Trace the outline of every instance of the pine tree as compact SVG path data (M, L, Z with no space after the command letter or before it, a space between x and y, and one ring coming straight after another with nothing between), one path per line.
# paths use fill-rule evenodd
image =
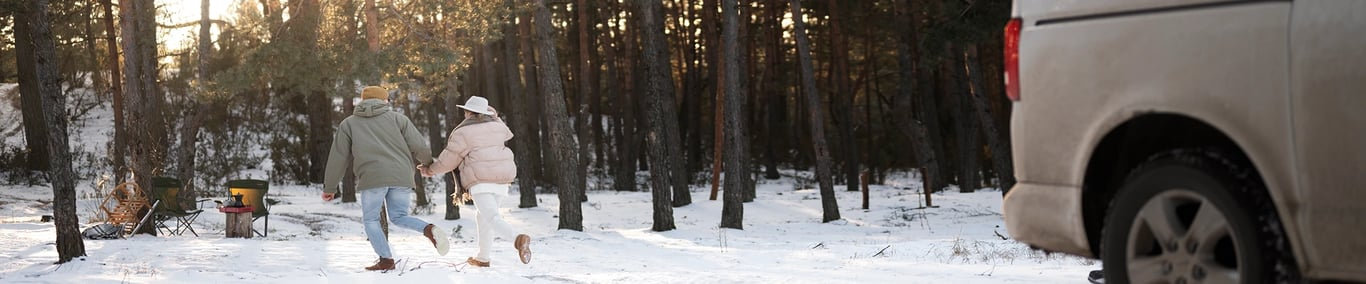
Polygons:
M724 104L726 134L724 155L726 176L725 181L725 192L721 224L721 228L743 229L743 210L744 194L750 182L749 165L745 150L747 146L748 134L746 130L746 115L745 110L747 98L743 96L741 83L740 55L738 34L740 17L738 11L739 7L736 0L721 0L724 20L721 63L724 86L724 100L719 100L718 104Z
M654 206L652 231L667 231L675 228L672 206L676 202L671 202L672 194L681 190L676 187L677 180L686 178L675 174L682 172L677 168L684 166L678 154L669 152L681 148L675 110L673 81L669 61L669 54L663 26L663 13L661 0L637 0L639 26L642 49L643 77L645 86L643 99L646 106L644 111L647 127L644 134L647 142L647 154L650 161L652 199Z
M45 146L51 157L49 175L54 194L53 200L54 222L57 230L56 243L58 251L58 264L64 263L86 254L82 237L78 227L79 223L76 209L75 179L72 170L67 131L67 116L65 95L60 87L56 49L50 25L47 0L32 0L28 2L26 21L24 29L28 30L31 41L17 44L33 46L34 50L32 61L36 76L38 89L44 106L43 116L47 132L43 133L49 142Z
M539 68L540 88L545 97L547 109L545 111L550 123L548 130L551 156L555 157L558 171L555 175L559 189L560 209L559 228L579 231L583 231L581 203L583 191L586 181L578 170L582 165L575 150L579 147L573 137L574 133L570 124L565 104L563 84L560 80L560 69L553 42L550 12L544 0L530 0L534 6L536 38L535 43L540 64Z
M819 182L824 214L823 215L823 223L841 219L831 180L831 159L825 139L824 120L824 114L815 81L809 41L806 32L805 24L802 18L802 10L800 0L790 0L794 29L793 33L797 43L798 53L804 96L807 107L816 162L816 178Z

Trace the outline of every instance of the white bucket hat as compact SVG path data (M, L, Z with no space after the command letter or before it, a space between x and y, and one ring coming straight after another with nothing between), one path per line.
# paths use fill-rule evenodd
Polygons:
M490 115L494 114L489 109L488 101L486 98L478 96L471 96L464 105L459 105L460 108L473 112L481 114Z

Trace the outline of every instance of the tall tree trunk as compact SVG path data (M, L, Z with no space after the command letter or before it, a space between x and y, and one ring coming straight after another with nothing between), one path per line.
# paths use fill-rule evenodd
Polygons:
M743 70L743 74L737 75L739 87L735 97L744 97L740 111L744 114L739 118L744 127L745 135L737 137L741 139L742 145L737 151L743 166L742 171L745 179L742 187L741 200L745 202L752 202L756 197L756 185L753 174L755 167L753 163L751 145L755 143L753 137L749 137L751 127L757 123L756 109L758 92L751 82L757 71L755 53L750 30L751 8L751 0L739 0L738 5L738 19L735 23L738 33L737 47L739 51L737 62L744 64L737 70Z
M530 158L532 172L520 173L531 177L534 183L530 186L534 189L548 184L545 171L549 169L548 163L543 162L542 140L544 115L541 105L541 98L539 94L539 81L536 73L537 69L536 54L532 41L534 31L532 25L534 17L532 12L528 10L519 17L519 45L524 48L521 53L522 74L526 85L525 92L525 105L528 128L523 133L518 134L519 138L526 142L528 152L520 153ZM525 199L520 206L527 206ZM530 206L536 206L533 201Z
M500 54L503 64L501 64L509 105L508 109L512 116L506 117L515 132L517 137L510 142L515 153L515 160L519 174L517 180L520 195L519 208L529 208L536 207L536 184L534 172L537 167L533 162L530 147L534 140L532 132L532 124L535 119L527 106L531 101L524 90L519 65L518 56L520 49L518 27L510 20L503 24L503 48ZM511 8L516 6L513 0L506 0L504 4Z
M786 153L789 145L787 128L787 94L788 84L785 84L787 72L782 72L783 61L786 54L782 50L783 34L782 18L786 13L783 8L784 1L770 1L766 3L769 14L765 19L769 40L766 44L764 59L768 62L766 97L766 119L764 124L765 134L763 138L767 143L765 147L765 179L777 179L781 177L778 169L779 153Z
M322 183L333 135L333 122L332 115L335 111L331 97L321 90L313 90L305 93L307 104L307 119L309 124L308 143L305 148L308 149L309 172L308 176L310 183ZM318 51L319 30L324 16L320 0L291 0L290 29L300 29L292 32L298 32L304 48L309 51ZM298 6L294 5L293 1L299 1ZM420 189L416 194L423 195ZM322 81L331 81L326 78ZM293 23L299 21L298 25Z
M1001 137L987 101L986 92L981 74L981 63L978 59L976 45L970 45L964 54L964 68L969 79L971 90L971 105L975 112L986 138L990 151L994 169L997 175L998 181L997 185L1003 192L1010 189L1015 183L1013 167L1011 160L1011 150L1008 139Z
M706 147L704 142L706 137L707 118L704 114L707 95L717 91L721 85L718 67L720 62L718 50L720 46L718 20L719 0L702 0L702 10L696 12L700 14L701 22L700 43L688 46L688 48L701 48L703 57L698 61L705 64L702 71L693 83L700 85L694 94L684 94L687 108L683 114L684 119L692 120L688 131L693 134L688 140L688 152L693 153L688 160L685 173L685 179L691 179L695 171L704 171ZM686 8L696 7L691 5Z
M540 88L546 96L547 107L545 111L552 123L548 127L552 152L557 161L559 171L556 175L559 187L560 211L560 220L558 228L579 231L583 231L581 203L585 180L578 170L582 165L574 150L579 148L574 138L564 101L564 92L559 71L559 65L554 48L549 10L544 0L528 0L534 2L536 33L536 46L540 61Z
M618 191L636 191L636 161L638 157L638 146L640 140L637 135L636 124L637 119L635 97L636 92L634 75L635 61L635 37L637 26L632 24L624 27L622 33L615 33L613 39L616 45L605 48L606 52L605 61L608 65L607 76L610 81L606 85L614 106L618 111L614 119L617 126L615 131L617 150L616 160L612 167L614 174L614 189ZM634 13L624 8L620 13L626 13L628 19L634 18ZM624 56L619 58L616 51L617 47L623 49ZM614 82L623 82L620 86Z
M680 157L676 152L680 145L678 124L674 96L674 88L663 22L662 0L638 0L639 35L642 47L643 79L645 80L644 99L646 106L644 114L647 125L644 135L648 142L647 153L649 157L653 208L653 231L667 231L675 229L672 206L670 208L671 198L675 198L681 193L688 196L686 187L679 189L677 185L679 179L685 179L677 168L684 166ZM670 186L674 194L670 197ZM672 204L677 207L676 199Z
M124 51L125 105L132 108L125 112L125 119L128 125L130 158L136 183L139 188L151 189L151 179L162 171L161 162L165 154L166 137L162 128L154 126L166 124L161 115L162 98L155 84L157 76L156 65L156 37L155 8L151 0L120 0L120 21ZM148 227L146 232L153 232Z
M458 78L453 77L446 80L447 87L444 101L445 105L446 127L446 137L452 135L455 127L460 123L462 110L458 107L460 104L460 94L458 91L460 86ZM445 220L456 220L461 218L459 208L455 201L454 196L462 192L458 177L458 171L453 171L444 175L446 202L445 206L446 210L445 216Z
M841 137L842 144L845 176L847 191L859 191L860 154L858 147L856 132L857 128L853 115L855 112L853 108L855 94L851 89L849 82L850 71L848 65L849 52L847 42L844 38L841 23L842 14L839 8L839 0L829 0L831 32L831 45L833 49L832 75L835 91L832 100L838 113L836 126Z
M944 85L945 93L950 95L950 107L955 126L955 133L957 137L957 149L959 161L959 175L958 184L960 192L973 192L980 187L980 165L981 155L980 131L971 103L971 94L963 90L965 84L962 57L958 55L959 50L952 46L948 46L945 51L946 58L943 62L941 78Z
M702 157L701 120L698 103L701 87L695 86L702 81L698 67L697 36L693 33L679 33L680 52L684 60L683 93L676 94L673 78L673 68L669 62L669 47L667 34L657 38L660 50L656 57L650 57L649 45L646 41L654 41L654 27L641 26L641 57L645 68L642 72L641 88L650 91L659 90L663 91L657 99L650 93L640 101L642 113L648 113L646 120L653 119L653 113L660 113L674 122L657 124L647 122L654 133L642 132L648 140L650 134L666 135L660 138L662 143L645 143L652 149L657 146L663 146L666 154L672 149L674 153L664 160L654 160L653 154L649 154L650 175L655 176L653 167L663 167L668 171L667 179L672 189L672 205L679 209L693 202L693 193L687 188L693 178L694 164L701 164ZM689 7L695 7L695 0L687 0L687 7L679 7L679 15L671 19L680 20L696 20L697 12L685 15ZM664 24L664 12L662 6L657 14L659 20L653 20L663 34ZM682 96L683 111L679 112L679 101L677 96ZM652 67L653 60L665 60ZM656 72L664 72L665 76L656 75ZM656 87L667 87L667 89L656 89ZM676 153L679 149L683 149L683 153ZM656 66L661 70L651 70ZM658 78L666 81L656 82ZM644 11L642 6L642 23Z
M593 39L590 35L590 28L593 22L589 15L590 8L587 0L577 0L574 10L578 13L576 18L578 37L577 43L578 49L577 71L574 78L578 86L578 93L571 108L578 110L574 118L579 144L578 153L584 166L577 169L580 175L586 176L593 159L601 159L601 157L594 157L589 149L592 133L590 123L592 111L589 107L591 103L588 98L594 93L593 86L592 70L594 66L593 58ZM587 196L585 191L583 198Z
M824 116L818 90L815 83L809 40L806 35L805 24L803 20L800 0L789 0L792 13L794 36L796 40L805 101L807 106L816 163L816 178L820 184L823 208L823 223L841 219L831 180L831 159L825 139Z
M16 42L16 64L22 108L21 110L24 129L27 154L25 159L28 171L46 171L50 168L51 156L45 145L49 145L46 124L43 120L45 109L42 104L43 98L39 84L35 61L37 57L35 47L31 44L35 39L31 29L23 26L34 20L34 7L22 7L14 12L14 35ZM35 3L24 3L20 5L30 5ZM41 9L46 10L45 6Z
M309 130L309 163L310 167L309 176L310 182L321 183L333 137L332 132L332 115L335 110L330 96L321 91L310 91L307 96Z
M366 31L365 31L368 50L373 53L378 52L381 48L380 44L378 11L376 5L376 0L365 0L364 14Z
M921 57L922 49L913 44L921 40L915 36L921 31L921 25L925 20L915 11L924 9L915 7L919 2L908 0L899 0L897 4L898 14L899 40L896 41L898 50L898 75L899 81L896 109L909 110L897 113L898 124L906 126L900 128L910 140L919 160L919 166L924 168L921 174L926 202L924 206L933 206L931 193L943 189L950 180L944 163L951 158L943 150L943 141L936 99L928 80L922 78L933 78L933 68L925 68L915 60ZM929 6L934 3L924 3Z
M196 196L194 183L193 179L195 171L195 157L197 145L197 137L206 116L211 110L207 102L196 102L191 109L187 111L182 122L182 128L180 132L180 146L177 155L177 178L182 181L182 196L188 197L192 197Z
M34 56L31 61L37 80L36 84L45 108L43 112L48 143L43 147L49 151L50 157L49 179L54 193L53 199L54 223L57 231L56 242L58 253L58 264L65 263L75 258L86 255L76 211L76 197L68 143L66 101L60 86L55 45L50 25L47 0L32 0L27 3L26 22L16 21L16 30L28 30L30 41L24 42L16 42L16 45L27 45L34 49Z
M722 6L724 22L721 64L724 84L724 100L718 99L718 106L724 102L726 136L724 158L726 165L725 193L720 227L724 228L743 229L743 210L744 194L750 182L749 167L745 151L747 144L746 118L745 107L747 100L742 93L741 76L740 46L738 37L740 17L738 12L739 6L736 0L722 0Z
M723 153L726 147L724 147L725 129L722 124L725 118L725 93L724 84L726 84L725 69L719 70L720 79L717 85L714 89L716 103L713 110L713 124L714 135L713 148L711 188L708 200L716 200L721 182L721 173L723 166ZM715 63L723 64L723 60L719 60Z
M444 149L445 145L445 136L443 136L442 123L440 116L444 111L445 99L439 95L432 95L431 100L420 106L424 111L426 121L426 125L429 141L429 148L433 150L433 155L439 153L440 149ZM452 198L447 194L444 199L447 207L451 203ZM425 178L419 178L419 180L425 181ZM428 85L424 80L423 85Z
M705 45L697 31L706 31L695 26L700 11L693 10L698 0L687 0L681 5L676 5L678 12L676 17L670 17L674 20L673 27L683 27L685 22L690 23L685 26L685 32L669 33L678 35L675 41L678 45L680 59L683 66L681 93L676 96L682 99L676 102L682 108L675 119L679 120L681 145L687 148L682 148L685 164L678 167L675 174L686 183L690 183L692 179L692 172L699 167L701 156L700 121L696 116L700 116L698 104L699 96L705 96L705 91L703 69L699 61L705 60L699 52L698 48ZM679 200L674 200L675 207L679 206ZM675 194L673 198L678 199L679 195Z
M211 111L207 96L195 95L193 107L187 111L193 112L183 116L179 152L177 156L178 179L182 181L182 187L181 196L192 197L197 196L195 184L193 180L195 169L195 159L198 134L206 115ZM201 0L201 13L197 49L198 57L196 69L196 78L203 87L208 79L208 62L210 57L211 43L209 12L210 0Z
M110 89L113 94L114 140L111 156L114 180L116 185L124 182L127 171L125 162L126 158L127 131L125 127L124 104L124 97L121 70L119 63L119 50L114 21L113 6L111 0L101 0L105 16L103 20L107 46L109 54L107 63L110 74Z
M670 181L673 187L672 204L675 208L691 204L691 195L689 188L695 170L699 168L702 158L700 105L699 101L705 92L704 80L699 62L702 58L698 51L702 43L692 24L688 24L688 32L679 33L678 43L684 67L682 92L675 95L673 78L669 75L670 90L667 94L675 110L682 106L682 112L674 111L673 119L677 120L678 130L678 144L673 146L666 144L670 149L682 149L681 159L670 159L670 164L664 166L671 171ZM697 0L686 0L686 6L678 5L678 17L671 17L675 20L674 27L682 26L682 20L694 23L698 20L698 12L690 9L695 6ZM664 67L672 76L673 68L667 60L672 56L665 52L665 61ZM651 78L647 78L644 83L649 88ZM663 46L669 47L665 36ZM643 75L648 77L652 75L647 71ZM659 24L664 25L664 20L662 16ZM649 58L641 58L648 64ZM648 104L652 99L643 100ZM654 31L643 31L648 34ZM649 112L649 106L644 109ZM651 161L651 165L657 164Z
M927 202L925 206L930 206L929 194L944 189L949 182L951 176L946 164L951 156L945 150L944 137L938 111L940 107L936 96L930 83L925 78L934 78L933 68L926 68L915 64L913 68L918 71L915 80L922 83L909 85L920 89L920 95L914 97L915 101L915 114L920 122L920 125L925 127L925 136L920 136L928 143L932 153L937 156L932 161L934 165L926 165L927 169L925 174L930 182L925 190ZM931 166L938 170L934 171L928 170Z
M208 80L208 70L207 66L209 61L211 49L210 20L209 14L210 4L210 0L201 0L201 13L197 46L198 48L198 58L196 71L197 79L202 83Z
M441 131L441 113L445 113L445 101L454 100L454 98L448 98L444 96L438 96L438 94L433 94L429 101L418 107L423 109L423 115L426 115L426 128L428 128L428 146L432 151L433 155L441 152L441 149L445 149L445 138L444 131ZM445 195L444 201L447 210L451 205L452 197L448 194L442 194ZM422 82L423 87L429 84L427 82ZM419 180L426 181L419 176Z

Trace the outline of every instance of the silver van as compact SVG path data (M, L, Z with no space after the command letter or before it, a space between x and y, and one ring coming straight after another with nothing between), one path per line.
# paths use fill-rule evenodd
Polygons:
M1107 283L1259 283L1322 280L1366 281L1366 0L1237 1L1219 0L1016 0L1006 31L1006 82L1013 109L1011 131L1017 183L1004 199L1005 221L1013 237L1040 249L1102 259Z

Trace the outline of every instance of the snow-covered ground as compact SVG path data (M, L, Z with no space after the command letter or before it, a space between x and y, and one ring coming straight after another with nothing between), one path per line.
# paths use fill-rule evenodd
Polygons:
M584 231L557 230L558 196L539 194L537 208L518 209L515 195L504 201L502 212L509 223L532 236L533 262L521 265L507 237L496 243L491 268L464 266L463 259L475 253L473 206L461 206L462 220L443 220L444 206L418 217L445 227L453 242L450 254L439 257L421 233L395 228L390 237L400 270L383 273L362 270L376 260L362 229L359 205L321 202L319 187L272 185L270 197L282 201L271 209L269 238L224 239L224 215L208 207L193 225L199 236L134 236L123 240L85 240L86 258L56 266L55 230L52 224L40 222L40 215L51 215L51 189L45 186L0 185L0 283L214 283L247 281L271 283L679 283L1084 283L1087 271L1100 268L1097 261L1034 251L1010 239L1003 225L1000 191L990 190L967 194L950 192L933 195L936 208L916 209L923 203L917 177L899 174L870 189L871 209L860 209L861 194L836 187L842 220L823 224L819 192L788 178L773 181L761 180L755 202L744 204L744 230L719 229L722 201L710 201L705 187L693 187L692 205L673 209L677 230L653 232L651 196L646 192L591 191L583 207ZM73 126L72 148L101 154L109 132L108 109L94 109L85 121ZM99 197L91 180L77 181L78 209L83 229L102 218L98 212ZM0 118L12 118L0 122L4 145L22 145L22 132L14 131L19 112L6 103L0 103ZM14 86L0 83L0 96ZM811 174L787 171L786 176Z
M534 261L526 265L519 263L508 239L498 240L490 269L468 267L460 263L475 252L473 207L463 206L461 220L442 220L443 210L419 217L447 228L452 238L451 254L439 257L420 233L399 229L390 233L400 270L384 274L361 269L376 260L362 230L358 205L321 202L317 187L275 186L272 196L284 202L272 208L269 238L224 239L224 215L207 209L194 225L200 236L136 236L123 240L86 240L87 258L57 266L53 224L38 222L38 216L50 212L48 188L7 186L0 191L0 283L176 283L254 280L276 283L368 283L392 281L494 283L738 283L1083 283L1086 272L1100 267L1097 261L1030 251L1025 245L996 236L1005 233L1000 213L1000 191L935 194L936 208L918 209L916 191L889 186L872 186L870 211L861 209L858 193L838 191L842 220L822 224L818 190L794 190L790 184L761 184L756 201L745 205L745 230L718 229L722 202L706 200L707 193L695 189L693 204L675 209L676 231L651 232L651 207L649 193L592 192L584 206L584 231L556 230L558 197L548 194L538 195L539 207L519 210L513 197L501 209L509 223L533 236ZM82 212L89 212L95 201L80 202Z

